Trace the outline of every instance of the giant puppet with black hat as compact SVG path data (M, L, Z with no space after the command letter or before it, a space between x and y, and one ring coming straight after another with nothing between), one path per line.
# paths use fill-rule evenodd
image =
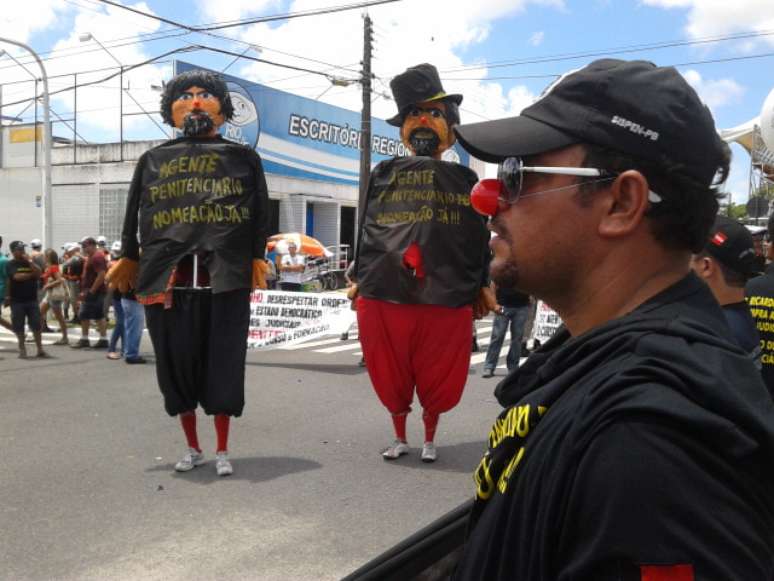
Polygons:
M264 255L269 219L268 192L261 161L255 150L223 139L217 129L234 114L226 84L217 74L196 69L177 75L167 83L160 104L163 120L183 134L144 153L138 162L130 188L122 237L123 256L109 274L110 285L124 292L135 287L137 300L145 305L146 319L156 358L156 373L168 415L179 415L189 449L175 467L176 471L188 471L204 462L196 431L196 407L201 406L206 414L214 416L217 437L216 472L221 476L233 473L226 451L230 418L241 416L244 405L244 374L249 316L249 298L252 287L266 288Z
M360 211L361 228L356 259L358 325L367 368L376 393L391 415L396 439L382 454L388 461L409 453L405 424L416 392L423 411L424 433L422 460L430 463L437 458L434 437L440 414L451 410L459 401L468 375L473 317L480 318L495 305L488 287L488 233L484 220L470 205L470 190L477 180L475 172L459 164L440 159L456 140L452 129L460 121L458 108L463 95L445 93L435 66L420 63L391 80L391 87L399 112L387 122L400 128L401 139L414 155L387 160L374 167Z

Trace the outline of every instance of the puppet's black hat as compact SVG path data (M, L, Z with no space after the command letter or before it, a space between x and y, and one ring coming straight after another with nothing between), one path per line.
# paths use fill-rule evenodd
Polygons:
M406 109L412 105L420 102L438 100L449 100L459 105L463 99L462 94L445 94L437 69L432 64L424 63L409 68L404 72L394 77L390 83L391 89L399 111L397 115L385 121L389 124L398 127L402 125Z

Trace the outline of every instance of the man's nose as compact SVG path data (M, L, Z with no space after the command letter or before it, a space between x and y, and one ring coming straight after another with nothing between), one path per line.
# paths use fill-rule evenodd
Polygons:
M419 120L420 124L424 125L428 125L428 116L424 114L420 116Z

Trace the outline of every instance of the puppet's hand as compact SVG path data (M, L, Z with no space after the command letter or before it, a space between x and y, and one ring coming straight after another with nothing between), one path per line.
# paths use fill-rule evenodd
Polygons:
M107 274L106 279L110 289L118 289L120 292L125 293L136 287L138 268L138 261L124 257L112 266Z
M268 285L267 286L266 276L270 270L269 266L265 260L259 259L253 259L252 264L252 288L253 290L257 288L262 289L267 289Z
M475 319L481 319L496 309L497 305L493 291L488 287L482 287L480 290L477 298L472 305L473 309L473 314Z

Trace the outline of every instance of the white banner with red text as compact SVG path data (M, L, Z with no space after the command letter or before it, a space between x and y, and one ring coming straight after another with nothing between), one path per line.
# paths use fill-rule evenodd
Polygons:
M251 313L248 337L248 349L264 349L288 346L328 335L345 333L355 321L356 313L350 309L350 302L343 293L312 293L257 290L251 294Z

